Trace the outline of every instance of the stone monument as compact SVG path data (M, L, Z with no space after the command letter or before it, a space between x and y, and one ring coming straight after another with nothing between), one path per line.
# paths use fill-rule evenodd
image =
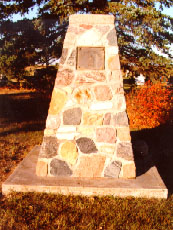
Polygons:
M114 17L111 15L88 15L76 14L69 17L69 25L64 42L62 54L49 108L44 136L39 155L36 168L36 172L37 176L46 177L87 177L92 178L101 177L124 178L136 178L136 171L133 154L124 94L123 85L123 80L121 74L116 32L114 22Z

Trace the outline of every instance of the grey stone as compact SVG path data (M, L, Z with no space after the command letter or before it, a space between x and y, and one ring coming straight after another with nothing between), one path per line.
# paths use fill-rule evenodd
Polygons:
M44 137L40 151L39 157L43 157L50 158L56 156L58 151L59 145L58 141L56 137Z
M115 29L113 29L108 33L107 37L108 41L108 44L113 46L117 46L117 38Z
M115 117L113 117L115 125L124 126L128 126L128 118L126 112L120 112L117 114L113 116Z
M123 143L119 143L117 149L117 157L120 157L126 159L124 160L132 161L134 160L132 148L132 144L131 143L121 142Z
M74 66L75 66L76 54L75 48L71 53L71 54L67 61L67 65Z
M79 125L81 121L82 112L80 108L72 108L74 109L69 109L65 111L64 110L63 117L63 124L66 125Z
M65 63L68 53L68 48L63 48L62 53L60 60L60 63L63 64Z
M107 166L104 172L104 177L109 177L118 178L119 176L122 164L122 163L118 161L114 161L109 165Z
M85 137L81 137L83 138L80 138L77 140L76 141L79 148L81 152L89 154L90 153L94 153L98 151L94 142L92 139Z
M50 173L55 176L59 177L60 176L71 176L72 174L72 170L71 170L66 162L55 158L51 161L50 166Z

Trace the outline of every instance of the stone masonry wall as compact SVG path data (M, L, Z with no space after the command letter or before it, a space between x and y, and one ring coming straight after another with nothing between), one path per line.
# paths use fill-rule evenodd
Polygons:
M69 21L69 25L64 42L62 56L60 60L60 64L56 79L44 132L44 136L38 160L36 171L38 176L51 176L64 177L68 176L77 177L92 177L135 178L136 174L129 128L123 86L123 80L121 74L116 33L114 25L114 17L109 15L71 15ZM91 69L82 69L77 68L77 51L78 47L100 47L104 48L104 68L99 70Z

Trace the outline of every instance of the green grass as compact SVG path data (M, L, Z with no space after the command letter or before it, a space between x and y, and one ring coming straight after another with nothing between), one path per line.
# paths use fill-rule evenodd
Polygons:
M172 129L170 125L169 126L159 127L157 129L136 131L132 132L132 139L144 139L148 144L153 155L154 161L169 191L170 196L167 200L159 199L154 199L120 198L108 196L102 197L66 196L57 194L23 193L13 193L7 197L0 195L0 229L4 230L9 229L19 229L23 230L28 229L36 230L45 229L83 229L92 230L96 229L117 230L121 229L138 230L152 229L159 230L163 229L166 230L173 229L173 200L172 165L173 160L172 147ZM40 144L42 140L44 127L48 109L49 100L44 96L36 94L23 94L18 95L0 95L0 179L1 183L5 180L18 164L34 146Z

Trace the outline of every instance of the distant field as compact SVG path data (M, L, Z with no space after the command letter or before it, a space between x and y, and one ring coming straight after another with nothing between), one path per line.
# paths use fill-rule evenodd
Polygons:
M173 229L173 166L173 152L172 144L173 128L170 124L158 128L131 132L132 140L141 139L146 141L149 146L149 150L153 157L153 161L169 191L169 196L168 200L156 199L137 199L130 197L125 199L115 198L110 196L104 197L93 197L89 198L80 196L67 196L35 193L17 194L15 193L8 197L0 196L1 207L0 210L0 229L23 229L83 229L106 229L114 229L118 230L131 229L141 230L162 229ZM49 105L49 99L46 95L35 92L9 91L0 92L0 184L5 180L18 164L35 145L41 144Z

